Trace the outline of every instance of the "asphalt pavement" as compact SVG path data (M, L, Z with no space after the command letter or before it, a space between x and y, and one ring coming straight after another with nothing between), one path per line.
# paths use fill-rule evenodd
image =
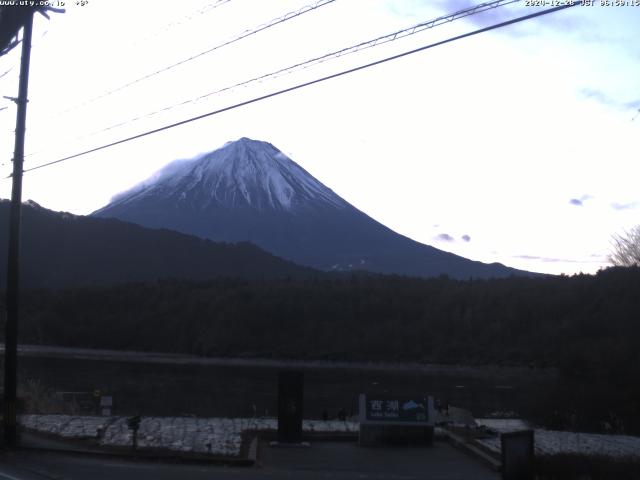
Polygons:
M444 442L436 442L433 447L359 447L356 442L312 442L309 448L271 447L267 441L262 441L258 451L258 464L254 466L231 466L113 458L108 456L22 450L0 454L0 480L150 480L273 479L333 479L337 480L368 479L493 480L500 479L498 474Z

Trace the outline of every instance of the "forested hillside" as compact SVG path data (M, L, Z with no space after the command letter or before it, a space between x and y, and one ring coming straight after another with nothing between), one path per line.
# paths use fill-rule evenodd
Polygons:
M554 277L537 279L521 278L480 281L457 281L444 278L424 280L388 276L356 275L298 280L262 281L227 279L204 282L170 281L130 284L107 288L27 292L23 298L24 317L21 327L21 342L72 346L154 350L221 356L256 356L358 360L413 360L431 362L555 365L575 363L576 372L588 365L617 361L640 364L640 268L605 270L594 276Z
M243 278L266 278L302 277L313 275L315 271L281 259L249 243L219 243L167 230L146 228L113 219L102 219L51 211L32 202L26 202L22 210L21 256L21 284L26 288L68 288L92 285L103 286L130 281L152 281L165 277L205 280L232 275ZM3 234L0 239L0 272L6 272L8 236ZM8 225L9 201L0 200L0 224ZM6 274L0 276L0 289L6 285Z
M445 278L423 280L400 277L350 274L344 277L320 277L309 279L268 281L225 279L198 283L177 280L122 285L116 287L50 291L29 291L23 297L23 316L20 329L20 342L83 347L168 351L214 356L247 356L307 359L436 362L440 363L526 365L532 367L558 367L565 390L562 401L574 397L583 402L589 396L596 404L593 408L605 415L608 402L627 407L629 416L640 416L640 268L612 268L593 275L472 281L458 281Z

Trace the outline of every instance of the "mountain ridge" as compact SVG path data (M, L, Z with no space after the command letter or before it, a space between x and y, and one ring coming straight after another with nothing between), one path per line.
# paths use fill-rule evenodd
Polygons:
M223 277L272 279L306 277L317 274L314 270L296 265L273 255L248 242L234 244L220 243L165 229L152 229L115 219L96 218L49 210L32 201L26 201L22 209L21 262L21 284L27 288L63 288L107 285L124 282L152 281L169 278L182 278L190 280L205 280ZM8 224L9 201L0 199L0 222ZM7 252L7 235L0 235L0 251ZM6 269L6 254L0 257L0 269ZM5 288L6 276L0 274L0 288Z
M430 277L444 274L457 278L484 278L535 274L510 268L500 264L487 264L467 259L415 241L386 227L340 197L271 144L243 137L218 149L189 161L173 162L150 179L115 197L112 202L90 215L100 217L113 217L154 228L166 228L218 241L249 241L278 256L299 264L326 271L360 269L380 273Z

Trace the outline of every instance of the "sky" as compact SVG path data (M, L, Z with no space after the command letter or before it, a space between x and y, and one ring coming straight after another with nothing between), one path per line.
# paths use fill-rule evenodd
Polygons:
M403 235L468 258L533 271L558 274L593 273L607 266L612 236L640 223L639 156L640 116L640 6L604 6L594 2L428 49L405 57L24 174L23 197L51 209L85 215L107 204L112 196L137 184L173 160L192 158L243 136L270 142L354 206ZM468 0L188 0L176 1L66 0L66 13L35 18L29 89L25 169L260 96L547 8L516 2L301 69L214 94L218 90L482 3ZM16 108L10 100L0 98L0 177L10 175ZM20 47L0 58L0 96L17 96ZM256 33L250 33L292 12L306 12ZM0 198L10 198L11 180L0 180ZM250 32L246 38L215 48Z

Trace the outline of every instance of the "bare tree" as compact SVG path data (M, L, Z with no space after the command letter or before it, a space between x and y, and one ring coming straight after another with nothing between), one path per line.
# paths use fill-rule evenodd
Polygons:
M630 230L620 234L613 235L612 240L612 248L609 257L610 262L616 266L640 266L640 225L637 225Z

